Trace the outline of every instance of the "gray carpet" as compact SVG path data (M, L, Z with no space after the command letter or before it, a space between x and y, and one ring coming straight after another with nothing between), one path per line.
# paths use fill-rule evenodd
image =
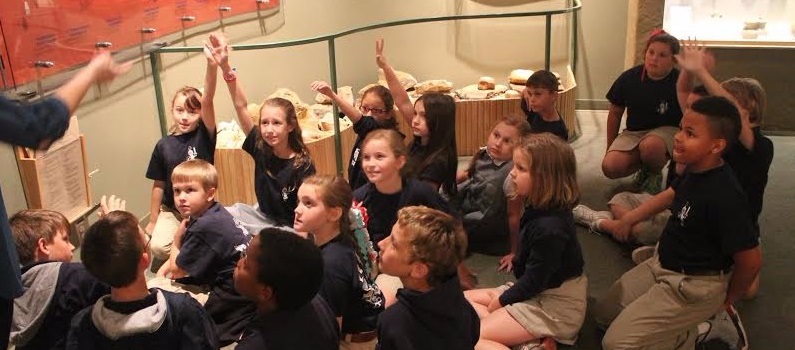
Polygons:
M792 180L787 180L795 166L795 137L771 137L775 146L775 156L770 172L770 179L766 191L764 208L760 220L762 231L764 262L761 274L761 292L755 300L741 302L737 306L748 333L750 349L790 349L795 340L795 280L788 266L795 241L791 228L795 225ZM614 180L606 179L601 172L601 162L605 149L606 111L578 111L578 119L582 135L571 144L577 156L579 185L582 192L581 203L605 211L607 202L616 189L627 184L630 179ZM629 257L631 252L605 237L592 233L583 228L578 228L578 236L584 251L586 273L589 279L589 306L609 288L611 284L633 265ZM481 286L495 286L513 277L496 271L498 258L474 254L467 263L478 275ZM601 349L601 337L589 312L576 345L571 347L560 346L567 349Z

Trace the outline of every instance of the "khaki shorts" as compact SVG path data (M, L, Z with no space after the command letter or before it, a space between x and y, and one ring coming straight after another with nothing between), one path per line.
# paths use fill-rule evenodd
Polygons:
M587 300L587 278L582 274L581 276L567 280L559 287L546 290L529 300L505 306L506 311L531 334L539 338L546 337L551 337L561 344L573 345L576 341L585 317ZM504 291L508 289L507 285L498 287Z
M649 246L656 245L671 215L670 211L666 209L662 212L654 215L652 217L637 224L638 235L636 238L638 243ZM613 196L607 205L617 205L633 211L642 204L652 198L653 196L647 193L621 192Z
M665 142L668 155L672 155L673 145L673 141L674 135L678 132L679 128L670 126L663 126L652 129L640 131L631 131L625 130L620 133L611 145L608 151L622 151L626 152L634 150L644 138L653 135L661 138Z
M153 229L150 245L152 254L158 259L162 260L166 260L169 258L170 252L173 242L174 236L182 220L182 216L177 212L170 209L164 206L161 206L157 221Z

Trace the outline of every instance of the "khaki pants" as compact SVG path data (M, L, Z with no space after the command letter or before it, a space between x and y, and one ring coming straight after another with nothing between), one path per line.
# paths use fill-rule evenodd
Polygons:
M731 274L723 274L716 276L691 276L664 269L660 265L656 255L626 273L615 283L603 298L599 299L594 308L594 317L601 328L607 328L602 344L604 349L694 349L697 332L697 325L715 314L723 304Z
M178 213L175 213L161 206L161 210L158 216L158 219L153 229L152 236L150 243L151 252L154 257L161 260L168 260L175 233L181 222L182 218Z
M377 338L368 342L358 343L354 343L341 339L339 349L342 350L371 350L375 349L377 342Z

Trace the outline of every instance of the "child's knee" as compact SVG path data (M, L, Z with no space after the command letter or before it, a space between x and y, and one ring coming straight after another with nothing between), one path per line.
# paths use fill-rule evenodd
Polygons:
M655 136L647 136L639 143L638 147L642 160L651 157L657 157L664 156L667 152L667 146L665 142L662 138Z

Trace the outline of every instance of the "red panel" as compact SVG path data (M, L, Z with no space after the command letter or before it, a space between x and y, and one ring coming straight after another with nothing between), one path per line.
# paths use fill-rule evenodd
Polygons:
M257 10L256 0L18 0L1 0L0 5L0 23L3 29L0 47L4 44L6 50L2 54L7 69L7 79L17 85L36 80L40 76L47 76L87 62L93 53L95 44L102 41L111 42L113 52L138 46L143 41L155 41L158 37L177 32L185 28L218 21L221 15L225 18ZM34 61L50 61L56 64L52 68L38 70L34 66ZM279 7L279 0L271 0L259 6L262 10ZM141 35L140 28L155 28L157 33ZM196 21L184 22L179 19L185 16L194 16ZM230 6L232 11L220 13L219 6Z

